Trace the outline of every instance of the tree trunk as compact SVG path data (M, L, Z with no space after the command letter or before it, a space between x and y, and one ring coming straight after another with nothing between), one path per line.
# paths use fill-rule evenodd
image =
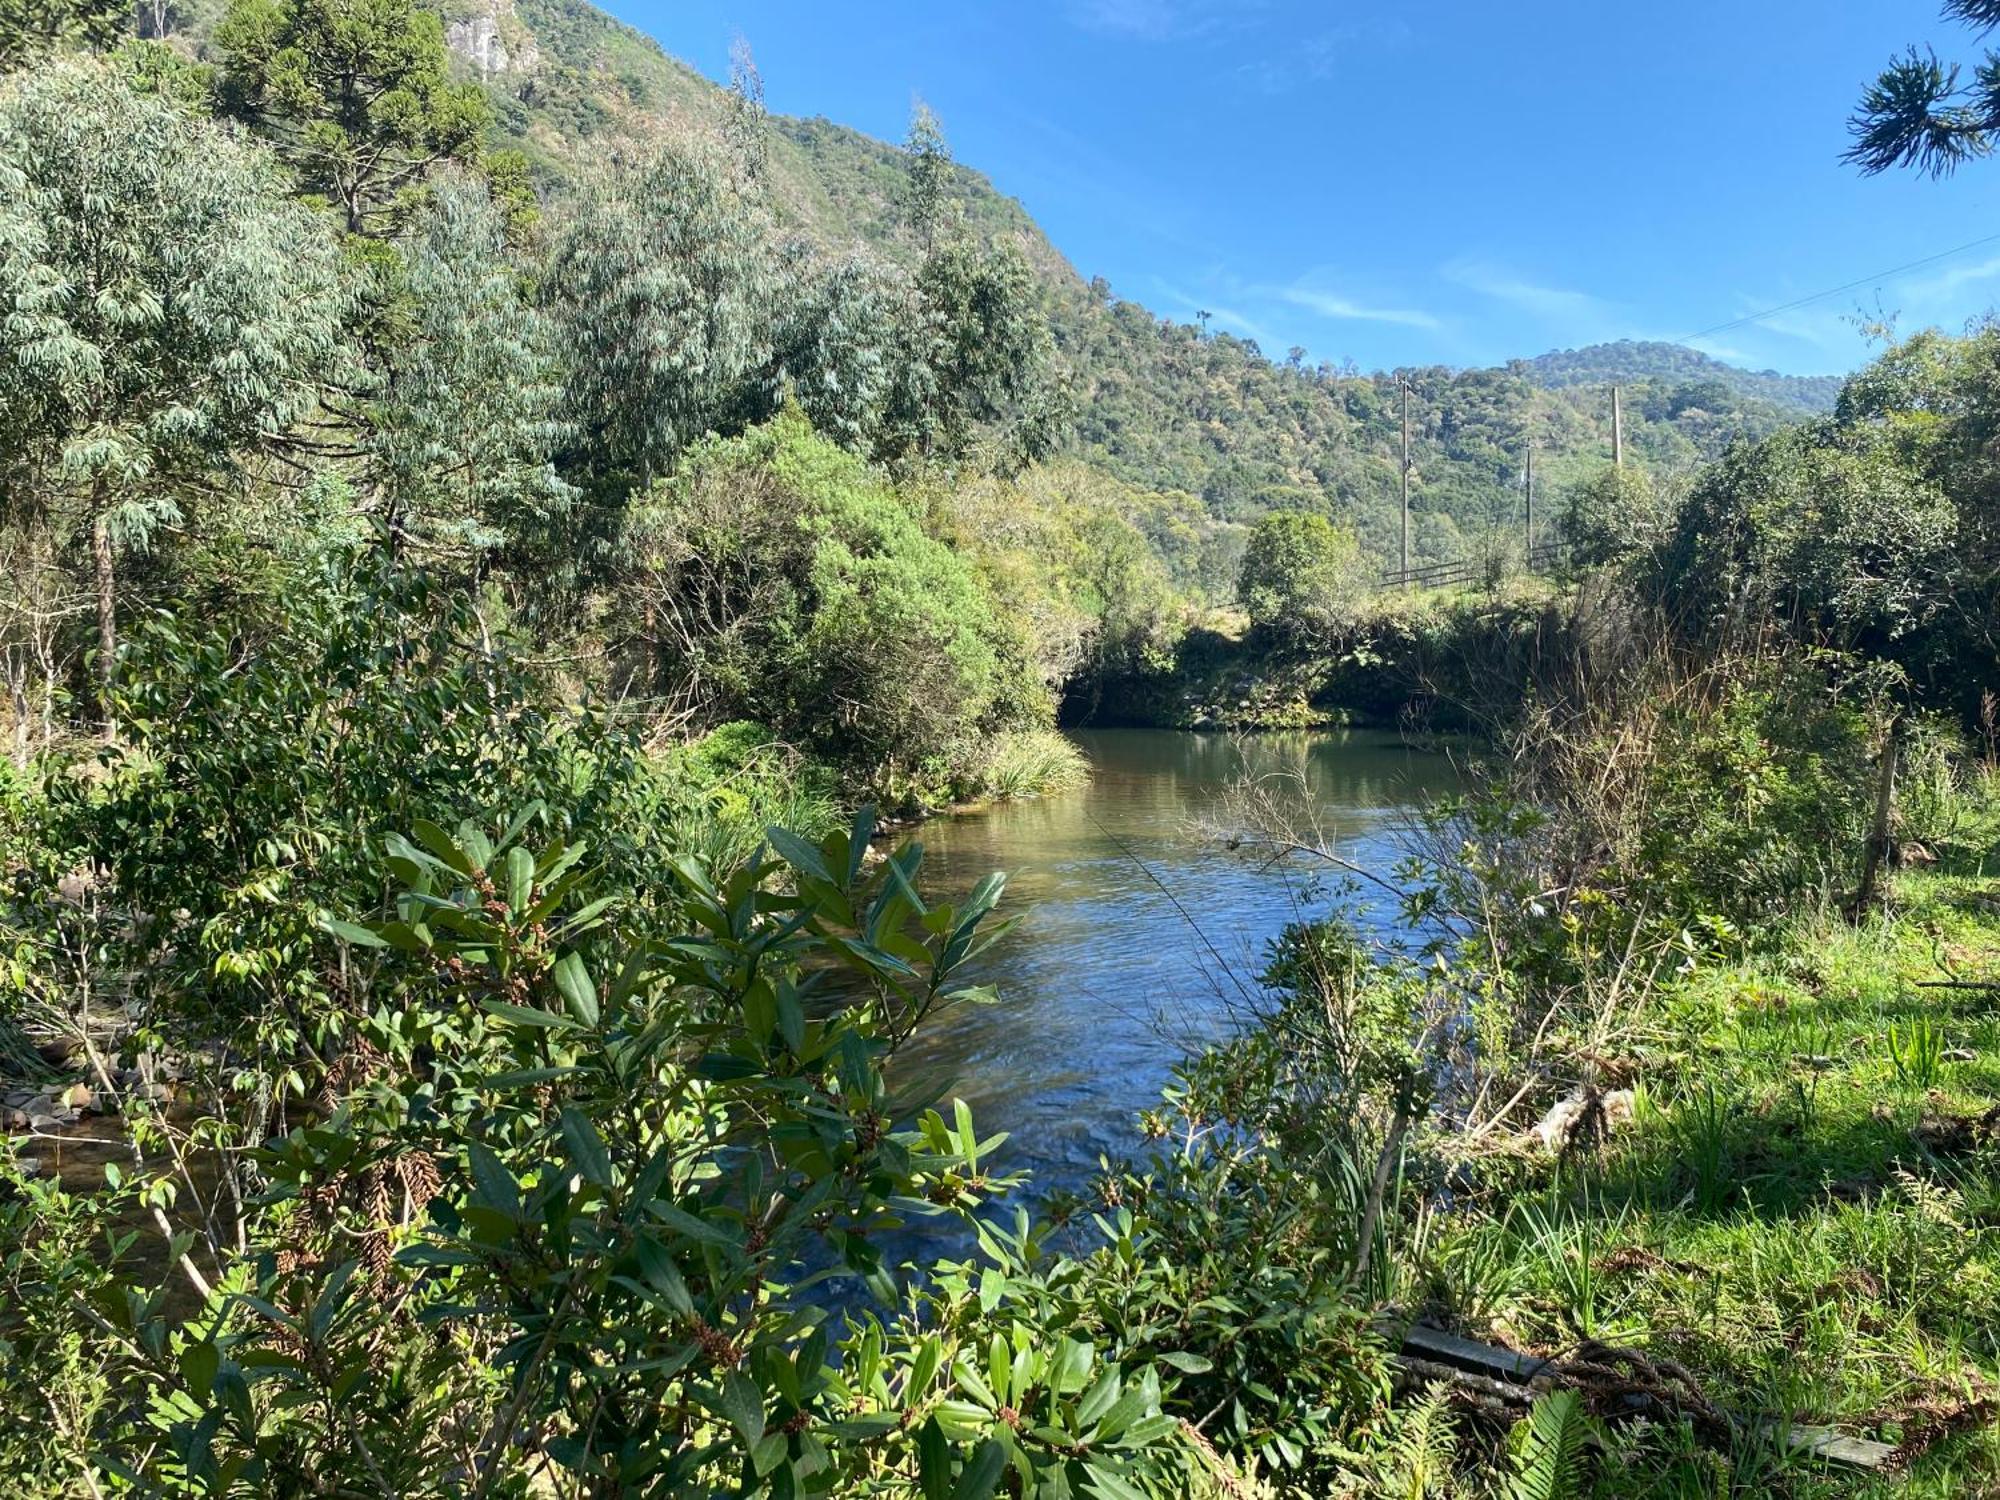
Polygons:
M1874 813L1865 852L1860 886L1855 899L1855 916L1860 917L1874 903L1881 867L1890 856L1893 846L1893 824L1896 772L1904 726L1904 716L1899 712L1890 724L1880 764Z
M115 733L113 698L117 636L115 612L115 578L113 554L108 519L102 507L102 479L98 483L100 504L92 527L92 546L95 568L99 645L98 673L102 724L107 736Z

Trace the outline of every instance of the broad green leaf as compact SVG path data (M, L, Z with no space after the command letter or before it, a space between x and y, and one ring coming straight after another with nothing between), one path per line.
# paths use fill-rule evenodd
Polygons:
M585 1026L595 1026L599 1018L599 1004L595 985L583 960L576 952L570 951L560 956L553 968L552 978L572 1017Z
M324 931L356 947L383 949L391 946L384 938L371 929L322 913L317 920L317 925Z
M612 1164L603 1142L592 1122L573 1106L567 1106L560 1113L560 1129L571 1160L586 1180L601 1187L611 1187L613 1179Z

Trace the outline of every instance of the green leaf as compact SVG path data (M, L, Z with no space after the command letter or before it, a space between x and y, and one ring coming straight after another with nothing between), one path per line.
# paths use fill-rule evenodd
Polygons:
M952 1474L952 1447L935 1415L926 1421L918 1435L918 1452L922 1500L951 1500Z
M220 1366L220 1354L215 1344L209 1340L188 1343L181 1349L178 1360L180 1372L190 1391L205 1402Z
M516 845L506 852L507 901L510 911L518 916L528 909L532 894L535 862L531 853L524 847Z
M610 1187L613 1181L612 1162L594 1125L574 1106L565 1106L560 1113L560 1129L572 1162L587 1181L602 1187Z
M766 829L766 837L772 846L786 861L803 874L827 884L835 883L819 850L803 838L781 827L773 826Z
M1212 1361L1202 1356L1184 1351L1165 1351L1158 1355L1160 1361L1178 1370L1188 1374L1201 1374L1210 1372L1214 1368Z
M475 872L473 863L450 836L438 825L423 819L415 819L411 827L412 833L433 855L459 874L469 877Z
M567 1018L545 1011L495 1000L481 1000L481 1008L496 1018L514 1024L553 1030L568 1029L575 1024Z
M965 1467L953 1492L952 1500L986 1500L994 1493L1006 1465L1006 1450L997 1440L989 1439L982 1443Z
M741 1370L732 1370L725 1379L718 1404L719 1411L737 1428L747 1446L754 1447L765 1434L765 1415L761 1395L754 1383Z
M1148 1500L1143 1491L1134 1487L1121 1476L1098 1461L1086 1464L1086 1489L1088 1494L1107 1500Z
M803 1051L805 1039L805 1015L795 986L788 982L780 982L775 990L776 1018L780 1033L790 1051L796 1055Z
M390 946L387 941L371 929L322 913L316 921L320 929L356 947L384 949Z
M557 960L552 973L554 983L564 999L572 1017L585 1026L595 1026L599 1018L599 1005L595 985L581 957L571 950Z
M495 1153L482 1143L475 1141L468 1145L468 1156L478 1201L485 1206L503 1213L511 1220L518 1222L520 1211L518 1183Z

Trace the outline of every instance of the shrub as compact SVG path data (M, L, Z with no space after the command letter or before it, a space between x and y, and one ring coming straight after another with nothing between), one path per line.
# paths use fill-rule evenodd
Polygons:
M911 507L861 461L818 436L795 410L737 439L711 440L691 453L679 477L640 508L629 543L640 562L628 583L658 651L663 684L706 720L751 717L788 741L862 775L909 770L931 754L964 766L986 733L1046 717L1051 705L1029 669L1025 643L997 608L970 565L924 531Z
M380 874L401 889L383 918L319 922L343 948L346 1020L325 1053L326 1111L250 1154L227 1129L204 1133L230 1181L269 1184L183 1261L200 1297L192 1316L135 1287L94 1288L95 1316L77 1324L62 1297L12 1303L0 1325L11 1354L42 1366L79 1347L107 1400L79 1411L72 1455L103 1454L154 1493L256 1496L306 1492L323 1473L358 1475L384 1494L527 1493L556 1479L608 1493L989 1494L1005 1472L1023 1495L1152 1492L1179 1468L1178 1424L1163 1412L1161 1370L1108 1353L1054 1288L1076 1272L994 1246L1008 1272L928 1290L895 1275L877 1241L912 1215L964 1219L1007 1187L961 1104L947 1123L922 1086L893 1088L884 1069L911 1034L942 1009L975 997L955 976L991 941L1001 879L988 879L960 907L926 907L914 897L921 853L905 849L864 878L868 821L814 843L773 829L784 863L763 857L731 873L677 860L673 906L691 922L684 936L650 941L573 843L531 841L531 814L495 834L422 822L388 841ZM74 1263L74 1236L40 1233L9 1210L0 1219L9 1270L39 1276ZM813 1293L835 1275L867 1289L842 1326ZM852 986L845 1006L820 998L835 970Z
M1357 541L1351 532L1343 531L1317 512L1279 511L1263 518L1252 531L1241 563L1237 593L1254 626L1287 643L1325 645L1338 638L1354 619L1367 587Z

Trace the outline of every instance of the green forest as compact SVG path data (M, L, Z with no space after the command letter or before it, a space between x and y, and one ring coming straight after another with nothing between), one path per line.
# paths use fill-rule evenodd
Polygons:
M1746 371L1677 345L1626 340L1479 368L1355 370L1160 316L1079 273L917 105L900 145L769 111L747 46L723 88L578 0L0 0L0 1495L71 1497L1190 1497L1950 1496L2000 1491L2000 326L1894 332L1850 379ZM1214 735L1374 726L1451 760L1459 789L1413 810L1395 867L1359 868L1279 778L1232 785L1216 861L1299 870L1316 897L1233 983L1245 1024L1191 1049L1084 1194L1043 1191L916 1053L955 1013L1010 1004L983 967L1024 932L1003 873L943 894L925 873L925 821L1083 788L1083 724ZM2000 108L1911 55L1857 101L1850 164L1864 172L1980 170ZM1396 912L1403 940L1367 936L1363 895ZM1985 36L2000 9L1958 0L1947 13ZM1171 892L1197 932L1207 895Z

